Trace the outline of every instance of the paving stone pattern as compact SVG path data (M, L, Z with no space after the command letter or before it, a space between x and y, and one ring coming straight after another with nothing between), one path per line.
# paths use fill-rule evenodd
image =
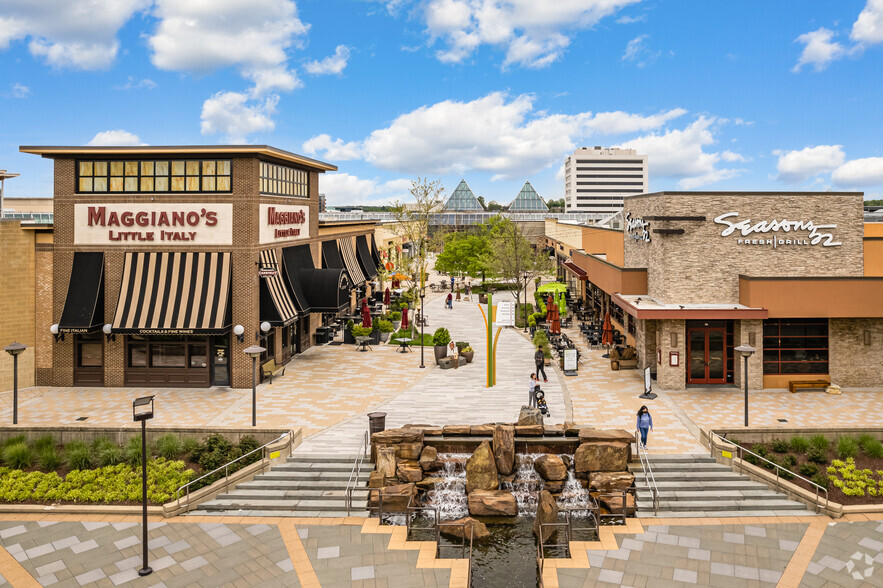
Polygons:
M620 586L663 588L667 586L718 586L722 588L757 586L776 586L808 526L804 524L779 524L775 525L672 526L664 525L648 526L643 534L633 535L626 534L616 535L618 550L587 550L590 569L558 569L559 584L562 588Z
M883 586L883 522L877 521L868 522L835 522L829 524L804 575L802 585L813 588L825 586L855 586L859 585L876 586Z

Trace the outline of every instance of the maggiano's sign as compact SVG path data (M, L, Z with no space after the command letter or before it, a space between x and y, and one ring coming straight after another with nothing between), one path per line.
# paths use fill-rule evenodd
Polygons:
M274 205L260 204L260 243L265 244L303 239L309 237L309 208L304 206Z
M232 245L232 204L181 204L177 203L145 204L116 203L112 204L76 204L74 212L75 221L74 244L87 244L164 245Z
M720 235L726 237L736 233L741 237L736 240L739 245L767 245L775 248L783 246L811 246L820 245L824 247L841 246L841 241L835 241L833 233L822 231L822 229L835 229L837 224L816 224L811 220L792 221L787 219L762 221L756 222L750 219L737 220L739 212L729 212L714 218L714 223L726 226Z

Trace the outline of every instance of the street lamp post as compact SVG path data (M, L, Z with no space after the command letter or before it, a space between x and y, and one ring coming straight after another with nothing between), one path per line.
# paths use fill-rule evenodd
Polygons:
M154 417L154 396L136 398L133 402L133 417L135 422L141 422L142 438L142 531L143 563L142 568L138 572L139 576L146 576L151 574L152 570L148 564L148 534L147 511L147 465L146 422Z
M749 345L742 345L735 348L735 351L739 352L742 355L744 362L744 418L745 426L747 427L749 423L748 410L748 358L757 350Z
M425 286L421 288L420 296L421 302L421 340L420 344L421 354L421 363L420 368L425 368L424 359L424 329L426 320L425 317Z
M524 275L524 290L525 294L524 307L524 333L528 333L528 302L527 304L528 296L528 280L529 276L526 272Z
M14 342L3 349L13 357L14 365L14 384L13 407L13 423L14 425L18 424L18 370L17 372L18 357L27 347L26 345L16 342Z
M253 369L252 370L252 426L256 428L256 363L258 358L266 349L263 347L257 345L253 345L243 350L245 354L252 358Z

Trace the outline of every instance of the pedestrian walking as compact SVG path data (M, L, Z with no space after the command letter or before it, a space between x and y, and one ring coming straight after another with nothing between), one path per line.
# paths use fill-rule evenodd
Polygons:
M459 363L459 349L455 345L454 341L449 341L449 347L450 355L453 359L454 369L458 369Z
M647 443L648 431L653 429L652 417L647 406L643 404L637 413L637 427L640 432L641 438L641 446L646 449Z
M529 388L529 402L528 406L531 408L537 407L537 401L535 391L537 384L537 377L536 373L531 373L530 377Z
M548 382L548 378L544 369L544 365L545 359L543 350L543 346L538 346L537 350L535 354L535 359L537 379L539 379L539 374L542 373L543 379L544 382Z
M467 282L465 286L465 294L467 298L471 295L471 282Z
M449 309L452 309L452 302L453 298L452 294L449 293L446 298L445 306Z
M451 290L453 293L455 282L455 277L453 276L451 276Z

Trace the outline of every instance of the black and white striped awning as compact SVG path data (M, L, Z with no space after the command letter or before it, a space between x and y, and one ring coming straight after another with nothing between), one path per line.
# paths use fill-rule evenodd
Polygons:
M359 286L365 283L365 276L360 266L351 238L346 237L339 239L340 251L349 274L354 286Z
M138 334L222 334L230 329L231 254L224 252L128 252L125 257L120 293L112 325L115 332Z
M363 270L365 277L370 280L377 276L377 267L379 264L374 262L368 243L366 235L359 235L356 239L356 251L359 262Z
M297 311L288 289L283 280L281 273L282 269L278 263L275 250L260 251L260 262L262 267L278 269L274 275L260 278L260 320L269 322L272 326L286 326L292 323L297 317Z

